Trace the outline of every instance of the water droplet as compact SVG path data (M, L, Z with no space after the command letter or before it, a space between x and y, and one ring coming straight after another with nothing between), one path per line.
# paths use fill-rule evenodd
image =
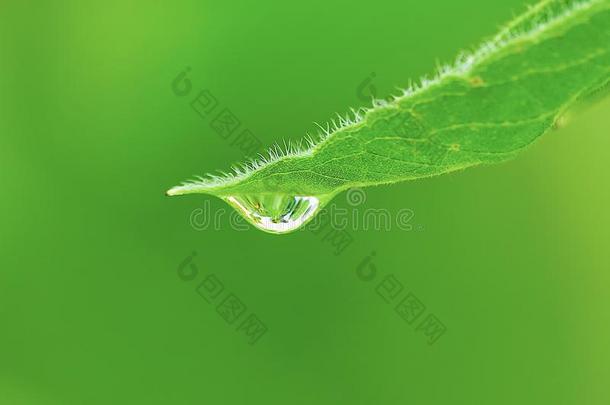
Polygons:
M258 195L251 195L229 196L224 199L241 214L246 220L259 229L269 233L280 234L288 233L297 230L306 224L320 209L322 204L319 198L311 196L296 196L276 194L262 194Z

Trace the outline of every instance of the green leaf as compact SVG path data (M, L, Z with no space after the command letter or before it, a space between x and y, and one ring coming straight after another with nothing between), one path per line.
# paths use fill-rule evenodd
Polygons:
M349 188L387 184L439 175L483 164L497 163L513 158L543 134L557 126L568 109L608 86L610 69L610 0L549 0L541 2L513 21L474 52L461 54L453 65L441 68L433 79L422 79L420 83L388 101L377 101L372 108L355 110L324 128L318 141L307 139L307 147L289 144L283 149L276 146L267 155L236 167L232 173L221 176L212 175L172 188L167 195L203 193L217 196L226 200L260 229L277 233L292 231L305 223L337 193Z

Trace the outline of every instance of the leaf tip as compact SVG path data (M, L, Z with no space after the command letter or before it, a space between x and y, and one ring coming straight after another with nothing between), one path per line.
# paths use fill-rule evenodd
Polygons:
M179 195L177 189L177 187L173 187L165 192L165 196L169 197Z

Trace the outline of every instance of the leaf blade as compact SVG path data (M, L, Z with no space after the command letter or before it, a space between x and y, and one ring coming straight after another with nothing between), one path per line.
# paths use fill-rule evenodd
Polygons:
M610 0L571 1L545 0L507 25L502 31L472 54L460 56L453 67L443 69L434 80L424 80L418 89L409 89L389 103L381 103L364 112L359 111L335 124L333 130L325 129L320 142L306 150L272 151L267 158L249 163L231 175L184 184L169 190L168 195L206 193L221 197L260 193L279 193L297 195L320 195L331 196L348 188L386 184L434 176L479 165L496 163L511 159L556 125L559 117L585 95L607 85L610 72Z

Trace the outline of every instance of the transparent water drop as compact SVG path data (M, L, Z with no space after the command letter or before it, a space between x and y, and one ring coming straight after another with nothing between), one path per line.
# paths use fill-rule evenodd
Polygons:
M312 219L321 208L321 202L319 198L312 196L296 196L277 194L262 194L258 195L242 195L225 197L224 200L237 210L246 220L259 229L269 233L280 234L288 233L299 229Z

